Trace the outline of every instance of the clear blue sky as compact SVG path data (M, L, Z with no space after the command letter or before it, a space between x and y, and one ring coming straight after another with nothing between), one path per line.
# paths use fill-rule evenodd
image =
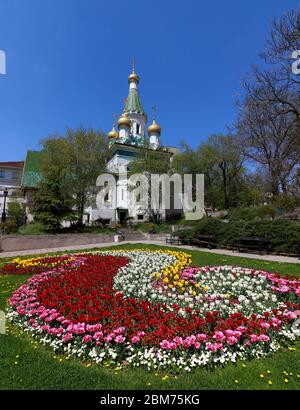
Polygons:
M300 1L224 0L150 0L0 0L0 49L5 51L7 56L7 75L0 77L0 161L24 159L26 149L39 149L39 140L57 132L63 132L66 127L89 126L106 131L110 129L114 112L121 113L122 102L128 91L127 77L130 71L131 59L133 55L137 62L137 71L141 78L140 91L145 110L150 114L150 107L156 103L164 144L177 146L183 139L195 146L210 134L226 131L226 126L235 120L234 100L237 93L241 92L241 77L250 65L258 61L257 53L261 50L269 31L272 17L297 6Z

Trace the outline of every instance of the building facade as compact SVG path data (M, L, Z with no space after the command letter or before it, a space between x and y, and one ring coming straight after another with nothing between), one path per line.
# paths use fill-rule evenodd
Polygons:
M5 211L7 212L8 208L8 204L13 200L22 203L23 199L21 185L24 163L23 161L15 161L13 162L0 162L0 215L2 215L4 208L4 202L5 204Z

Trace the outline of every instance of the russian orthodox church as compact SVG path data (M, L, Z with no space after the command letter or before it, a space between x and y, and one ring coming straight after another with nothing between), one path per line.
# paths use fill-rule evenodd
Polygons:
M153 114L152 123L147 127L148 119L141 102L138 88L140 80L134 68L128 78L129 88L128 96L124 103L124 109L118 120L118 131L114 122L112 130L108 134L111 151L111 156L107 164L107 170L118 175L116 194L116 198L114 210L100 210L89 208L90 215L89 220L92 221L99 219L103 219L110 222L122 222L129 218L135 222L148 220L147 214L136 207L129 206L128 201L128 190L126 176L122 179L122 175L126 175L129 165L139 154L141 147L146 145L150 149L156 150L162 148L160 143L161 129ZM172 147L166 147L162 150L171 157L180 151ZM160 214L163 219L167 216L163 209Z

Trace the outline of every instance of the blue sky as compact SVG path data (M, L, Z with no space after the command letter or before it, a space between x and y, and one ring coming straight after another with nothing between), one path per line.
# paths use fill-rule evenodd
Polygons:
M137 71L141 78L140 91L144 108L150 117L150 107L155 103L157 107L157 119L162 128L162 137L164 144L178 146L183 139L195 147L210 134L222 132L235 120L235 96L241 92L241 79L252 63L256 63L270 28L271 18L299 5L299 1L223 0L206 1L200 0L28 0L0 0L0 49L7 53L7 75L0 75L0 161L19 160L24 158L27 149L38 149L40 140L54 133L63 132L66 127L89 126L107 131L111 128L113 112L120 113L122 109L122 102L128 91L127 77L130 71L132 56L136 59Z

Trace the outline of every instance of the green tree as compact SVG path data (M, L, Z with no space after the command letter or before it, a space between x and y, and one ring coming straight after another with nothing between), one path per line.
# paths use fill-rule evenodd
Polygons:
M41 170L43 178L38 185L38 189L34 197L34 204L32 210L36 220L42 224L46 230L54 231L60 229L62 221L70 218L73 201L68 189L68 164L66 160L69 155L69 146L65 138L48 138L42 142L43 148L41 159Z
M98 176L104 172L108 155L108 143L106 134L82 127L76 130L68 129L65 137L68 144L68 157L65 159L68 165L68 189L74 200L74 206L77 216L77 224L82 225L83 221L84 209L94 203L94 195L96 191L96 181Z
M237 138L231 135L212 135L195 150L194 150L186 144L182 144L184 149L182 154L178 155L174 161L174 166L177 168L178 172L195 174L199 173L203 173L205 177L205 203L213 207L226 208L237 206L240 201L240 190L245 184L244 165L243 167L244 158L240 147Z
M89 206L92 202L93 195L96 189L96 180L99 174L104 171L108 150L108 146L107 139L103 133L81 127L75 130L67 129L65 136L58 136L46 139L42 143L43 148L42 152L41 169L43 180L39 185L35 200L34 212L36 219L45 225L49 229L58 229L63 220L70 220L82 226L85 207Z
M59 229L63 220L71 219L72 211L71 206L72 202L70 198L63 189L59 180L49 179L44 181L40 182L37 193L35 194L33 211L36 220L42 224L46 230L55 231Z

